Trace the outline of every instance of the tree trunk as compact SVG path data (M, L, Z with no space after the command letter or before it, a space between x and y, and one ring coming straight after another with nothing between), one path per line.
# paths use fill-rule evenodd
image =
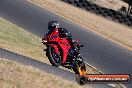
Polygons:
M131 12L132 8L132 7L129 3L128 11L127 9L127 14L129 14Z
M132 14L132 7L131 5L130 14Z

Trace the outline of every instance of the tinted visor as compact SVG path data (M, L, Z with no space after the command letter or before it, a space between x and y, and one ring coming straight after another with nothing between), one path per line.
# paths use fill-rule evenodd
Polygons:
M59 25L58 21L54 21L54 23L50 26L55 26L57 29L59 26Z

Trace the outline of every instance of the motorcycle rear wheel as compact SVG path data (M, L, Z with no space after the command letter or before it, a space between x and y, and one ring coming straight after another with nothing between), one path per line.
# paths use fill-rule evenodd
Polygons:
M61 56L60 55L56 55L54 51L54 48L52 46L48 46L47 49L47 56L49 60L53 67L54 66L59 67L61 64ZM60 52L59 51L59 53L60 53Z

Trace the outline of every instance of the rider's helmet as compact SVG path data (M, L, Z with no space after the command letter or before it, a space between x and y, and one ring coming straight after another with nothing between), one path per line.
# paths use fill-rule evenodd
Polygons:
M51 21L48 23L48 29L51 30L57 28L59 28L59 22L55 20Z

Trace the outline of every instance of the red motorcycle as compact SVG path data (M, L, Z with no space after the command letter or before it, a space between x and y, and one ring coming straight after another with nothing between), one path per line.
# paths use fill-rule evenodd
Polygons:
M85 67L84 60L82 58L80 52L79 54L80 47L83 47L83 45L79 46L78 41L74 41L73 43L79 48L76 51L75 53L75 51L72 47L71 49L71 46L67 40L66 41L66 37L60 38L59 35L58 29L55 30L47 36L44 36L42 39L42 43L46 45L47 49L45 49L46 53L46 57L47 56L49 60L53 67L54 66L59 67L60 65L71 69L77 74L85 74L86 70L86 65ZM71 54L72 52L72 56Z

